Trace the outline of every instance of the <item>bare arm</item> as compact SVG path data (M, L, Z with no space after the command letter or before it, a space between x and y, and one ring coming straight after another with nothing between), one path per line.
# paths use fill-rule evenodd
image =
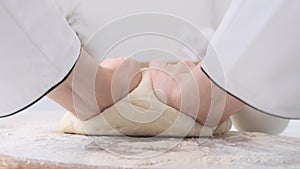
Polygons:
M91 57L83 50L82 53L73 71L65 81L47 96L62 106L82 120L86 120L97 115L105 109L113 104L125 96L138 85L141 78L140 76L134 76L139 72L140 68L138 62L133 59L127 58L123 58L107 59L100 63L100 64Z
M196 65L192 62L187 61L179 63L175 65L169 65L160 61L152 61L149 66L153 68L152 77L153 86L158 97L167 104L193 117L199 122L208 126L215 126L220 124L229 118L229 116L233 114L242 108L244 104L232 96L228 94L213 83L210 80L201 69L200 64Z

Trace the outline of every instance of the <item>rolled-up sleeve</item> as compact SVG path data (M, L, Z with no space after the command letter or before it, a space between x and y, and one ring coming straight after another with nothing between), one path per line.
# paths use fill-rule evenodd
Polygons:
M72 30L67 22L52 0L0 0L0 55L1 59L0 66L0 116L16 113L32 104L47 94L51 89L55 88L58 84L64 80L71 70L79 57L81 45L76 33Z
M270 1L252 0L233 0L222 22L210 44L203 62L202 68L210 78L222 88L251 106L266 113L286 118L300 119L300 52L300 0L274 0Z

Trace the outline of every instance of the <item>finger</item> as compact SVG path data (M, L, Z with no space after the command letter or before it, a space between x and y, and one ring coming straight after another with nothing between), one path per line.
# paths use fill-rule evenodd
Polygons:
M171 72L173 73L171 74L177 75L181 74L190 73L191 71L194 67L195 66L194 63L193 63L189 61L182 61L178 62L176 65L172 65L172 69L170 66L169 70L172 70Z
M121 65L126 67L127 65L127 68L132 70L135 71L133 70L137 71L137 70L139 71L141 67L140 66L140 65L136 59L127 57L125 58L124 58L121 62L119 66L121 66Z
M135 59L131 58L124 58L115 70L115 73L123 74L125 76L122 78L129 80L133 80L131 79L135 77L133 76L138 76L139 73L141 68L140 65Z
M171 92L176 85L176 81L174 79L172 74L173 70L173 65L170 65L163 61L158 59L150 61L149 66L149 67L151 70L151 76L154 92L158 99L164 103L169 105L171 104L170 95Z
M103 67L108 68L114 70L126 59L124 58L108 58L104 60L99 64Z
M135 59L131 58L125 58L121 64L120 63L120 67L123 67L128 74L128 77L129 91L131 91L138 86L139 82L140 82L142 77L140 64Z
M122 79L124 85L124 83L129 86L127 86L128 88L126 89L130 91L133 89L138 85L141 78L141 74L139 74L140 70L140 66L138 62L135 59L131 58L124 57L122 58L109 58L104 60L100 65L106 68L113 70L115 76L117 72L119 74L117 77ZM121 86L122 88L125 86ZM118 81L122 80L120 79L121 80L116 80Z
M112 79L112 88L111 86L112 91L112 95L114 100L119 100L124 97L135 88L136 88L141 80L142 74L141 76L140 70L140 66L138 62L135 59L131 58L124 58L114 71L114 73Z

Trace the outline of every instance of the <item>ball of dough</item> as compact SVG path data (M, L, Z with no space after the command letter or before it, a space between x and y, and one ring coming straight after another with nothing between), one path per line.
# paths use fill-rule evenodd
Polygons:
M93 135L116 135L139 136L157 136L188 137L207 137L216 134L224 133L230 130L231 126L231 121L227 119L223 124L216 128L212 128L204 126L197 122L192 117L180 112L176 109L169 106L160 101L153 92L152 84L150 72L143 72L143 76L141 81L137 88L135 89L124 98L98 115L86 121L81 121L72 114L68 113L64 116L61 122L60 129L66 133Z

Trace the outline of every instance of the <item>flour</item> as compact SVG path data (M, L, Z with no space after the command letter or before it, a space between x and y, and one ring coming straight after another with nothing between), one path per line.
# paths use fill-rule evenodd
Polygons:
M108 167L113 168L184 168L218 168L222 165L222 169L249 168L273 168L277 169L290 168L299 168L300 164L299 154L300 150L300 139L266 135L259 133L252 133L230 132L223 135L217 135L210 138L190 138L186 139L174 138L143 138L121 137L104 136L96 137L77 135L64 134L58 131L50 130L56 127L45 123L37 125L25 125L2 129L0 132L1 141L0 148L0 155L10 156L17 161L18 167L32 165L38 168L42 167L55 168L59 167L64 168L69 167L80 168L84 168L96 166L102 168ZM6 164L0 162L0 165L15 165L6 160Z

